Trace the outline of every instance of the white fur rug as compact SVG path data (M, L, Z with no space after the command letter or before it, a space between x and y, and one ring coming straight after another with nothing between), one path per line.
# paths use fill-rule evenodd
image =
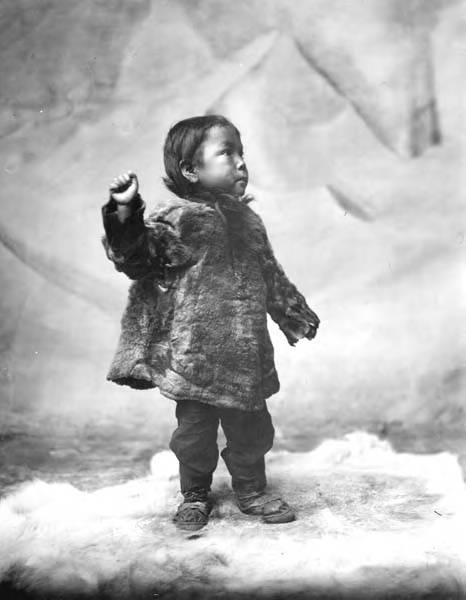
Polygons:
M233 502L227 473L221 461L215 476L213 490L217 503L208 527L192 535L176 530L170 519L179 501L176 458L168 451L154 455L150 476L86 494L67 484L48 484L37 480L26 484L0 503L0 580L14 590L23 590L47 598L71 596L117 598L210 598L301 597L349 598L466 597L466 495L461 470L455 457L446 453L431 455L396 454L388 443L358 431L339 440L328 440L311 453L270 453L268 460L270 490L279 490L297 510L299 520L285 525L266 525L241 513Z

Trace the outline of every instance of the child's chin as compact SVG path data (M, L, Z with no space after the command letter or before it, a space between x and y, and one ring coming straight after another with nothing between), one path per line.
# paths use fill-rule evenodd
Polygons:
M234 186L228 187L222 187L220 186L216 188L217 190L222 191L227 194L236 197L242 197L245 193L247 187L247 183L243 182L238 182L233 185Z
M245 193L247 187L247 183L245 182L238 182L235 186L235 192L234 190L235 195L239 196L243 196Z

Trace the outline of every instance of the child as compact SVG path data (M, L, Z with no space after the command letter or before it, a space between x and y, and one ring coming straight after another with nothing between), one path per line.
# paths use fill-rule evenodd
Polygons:
M139 389L158 387L163 395L176 401L177 428L169 445L179 460L180 484L183 499L173 520L180 529L195 530L207 524L212 505L209 493L218 458L217 432L220 421L228 443L221 454L232 477L232 485L240 510L248 514L260 515L265 523L285 523L296 518L292 508L281 498L267 494L264 455L272 447L274 430L265 400L280 389L274 362L274 353L267 329L267 312L276 321L292 346L302 337L314 338L320 321L276 261L261 219L248 205L250 198L245 195L248 177L240 135L235 126L222 116L210 115L183 120L170 129L164 145L165 184L174 195L168 196L147 219L143 220L145 206L138 192L138 180L134 173L128 172L114 179L110 187L110 201L103 207L104 245L108 256L119 270L135 281L130 288L128 303L122 319L122 330L118 348L107 379Z

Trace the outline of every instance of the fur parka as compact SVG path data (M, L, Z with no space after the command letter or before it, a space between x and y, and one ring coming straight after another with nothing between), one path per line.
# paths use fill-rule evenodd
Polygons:
M103 242L107 255L117 269L135 281L130 286L128 302L122 318L120 340L106 379L139 389L158 387L163 395L175 400L190 399L225 408L234 408L250 411L263 409L265 399L279 390L279 382L274 363L274 352L267 328L267 312L277 323L292 346L297 340L293 333L297 325L318 326L318 319L275 259L261 219L246 203L229 196L185 199L170 196L144 221L145 204L138 195L131 216L122 224L118 219L115 201L110 200L102 209L105 234Z

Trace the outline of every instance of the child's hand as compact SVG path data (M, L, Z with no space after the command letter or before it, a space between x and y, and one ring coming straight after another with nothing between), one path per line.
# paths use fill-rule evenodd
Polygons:
M111 196L118 205L128 205L136 197L138 190L138 180L136 175L133 171L129 171L120 175L113 180L110 186L110 190Z
M318 325L316 325L312 324L314 325L309 325L309 328L305 335L303 336L310 340L314 338L315 337L317 333Z
M288 335L292 338L295 343L299 340L305 337L310 340L316 336L320 321L317 315L313 311L309 309L309 313L307 316L309 322L303 323L295 322L292 326L289 322L287 326Z
M320 324L320 320L319 318L315 312L309 309L310 315L309 313L308 331L303 336L310 340L313 339L316 335Z
M308 335L310 328L308 324L296 324L292 327L289 323L287 326L287 332L290 337L293 341L295 343Z

